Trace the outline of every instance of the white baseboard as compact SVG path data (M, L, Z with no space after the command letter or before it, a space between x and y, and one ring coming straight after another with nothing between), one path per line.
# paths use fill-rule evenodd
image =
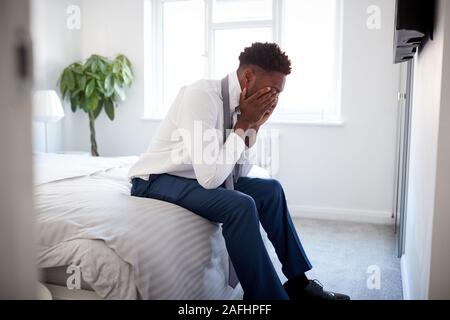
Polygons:
M403 255L400 262L401 268L402 287L403 293L403 299L406 300L411 300L410 286L409 283L408 270L407 268L405 256Z
M366 210L348 209L309 206L289 205L289 207L292 217L301 218L309 218L327 220L357 222L390 225L394 223L391 212L385 211Z

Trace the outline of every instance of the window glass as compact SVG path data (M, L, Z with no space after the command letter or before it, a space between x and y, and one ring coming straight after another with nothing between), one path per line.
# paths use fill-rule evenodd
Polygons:
M213 0L213 22L224 22L243 21L266 20L272 19L272 0Z
M189 0L187 1L174 1L164 2L163 11L163 55L162 59L163 63L164 84L163 91L163 106L166 110L172 103L181 87L194 81L205 77L205 38L204 34L205 22L205 14L204 1L200 0Z

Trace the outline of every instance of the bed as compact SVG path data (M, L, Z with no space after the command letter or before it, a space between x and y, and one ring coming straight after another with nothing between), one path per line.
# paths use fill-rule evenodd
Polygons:
M50 289L56 298L99 299L241 299L243 294L240 284L233 288L228 285L228 258L220 225L212 223L178 206L157 200L130 196L130 184L127 178L128 169L138 157L123 157L107 158L78 155L36 153L34 157L34 181L35 205L37 212L38 264L41 272L41 279ZM71 274L66 272L70 266L79 268L82 276L80 290L69 290L66 283ZM285 279L274 250L263 229L262 233L267 249L281 280ZM251 175L262 176L263 172L255 168Z

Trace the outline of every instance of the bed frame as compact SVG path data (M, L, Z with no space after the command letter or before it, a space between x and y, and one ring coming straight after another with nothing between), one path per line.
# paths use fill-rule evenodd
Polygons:
M61 286L47 283L43 283L49 290L51 292L53 300L104 300L93 291L81 289L69 289L65 286Z

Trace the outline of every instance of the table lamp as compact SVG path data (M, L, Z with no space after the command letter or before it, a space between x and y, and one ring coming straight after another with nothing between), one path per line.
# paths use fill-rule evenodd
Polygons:
M39 122L43 122L45 126L45 152L48 152L47 133L47 124L50 122L56 122L64 117L64 111L60 100L57 94L54 90L39 90L35 92L33 98L33 120Z

